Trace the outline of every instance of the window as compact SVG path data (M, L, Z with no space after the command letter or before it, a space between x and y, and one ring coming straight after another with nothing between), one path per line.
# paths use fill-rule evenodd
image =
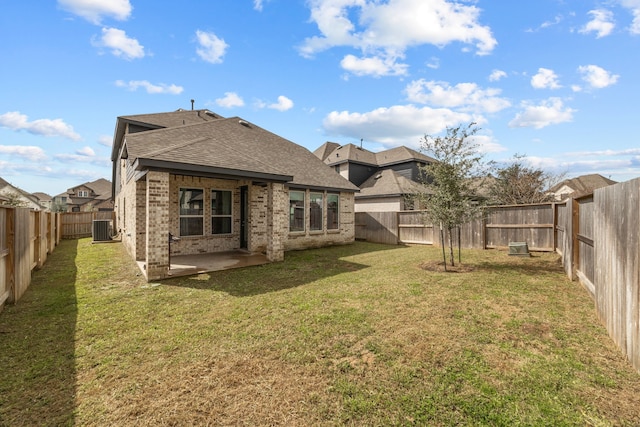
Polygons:
M204 206L203 193L204 193L202 189L182 188L179 191L179 204L180 226L180 236L190 236L203 235L203 210Z
M86 190L79 190L78 193L78 197L89 197L89 192Z
M322 230L323 224L323 197L322 193L310 193L310 206L309 210L310 226L310 230L315 231Z
M327 230L335 230L339 228L339 194L328 193L327 196Z
M212 234L230 234L232 231L232 195L231 191L219 190L211 190L211 226Z
M290 191L290 231L304 231L305 229L304 213L305 209L305 191Z

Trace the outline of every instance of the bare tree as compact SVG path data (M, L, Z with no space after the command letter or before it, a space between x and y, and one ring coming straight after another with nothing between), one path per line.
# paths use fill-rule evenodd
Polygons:
M9 192L4 195L8 200L5 203L6 205L14 207L24 207L28 206L28 203L22 199L22 196L17 192Z
M502 167L496 169L493 178L489 184L489 196L492 203L505 205L514 204L524 204L541 203L550 201L553 197L549 195L548 190L554 185L562 180L565 174L554 174L535 167L527 166L526 155L515 154L509 163Z

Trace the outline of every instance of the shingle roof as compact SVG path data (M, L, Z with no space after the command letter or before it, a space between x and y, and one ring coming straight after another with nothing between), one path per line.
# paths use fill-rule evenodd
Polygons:
M599 188L605 187L611 185L618 183L599 174L588 174L565 180L554 186L551 190L551 192L555 192L565 186L574 189L572 195L576 196L588 194Z
M376 158L378 166L382 166L409 161L416 160L428 163L432 163L436 160L432 158L405 146L401 146L376 153Z
M38 199L40 201L44 202L51 201L52 199L52 197L46 193L42 192L36 192L31 194Z
M210 170L219 173L226 171L237 176L244 174L260 174L277 180L286 181L291 185L357 191L357 187L328 167L323 162L307 149L244 120L238 117L225 119L221 118L200 123L129 134L125 137L126 148L130 161L135 162L142 168L157 164L169 165L172 169L192 171L195 165L203 172Z
M179 109L179 110L172 112L145 114L122 116L119 118L129 121L142 123L164 128L173 127L189 124L201 123L219 119L222 117L208 110L185 110Z
M340 144L333 142L327 141L312 153L317 156L319 158L324 161L334 150L340 146Z
M406 194L415 194L428 191L426 187L421 184L414 181L410 180L394 171L390 169L385 169L380 172L375 174L366 180L360 187L361 192L354 197L360 198L388 196Z
M346 162L346 161L355 162L382 167L394 164L412 161L418 161L428 163L436 162L434 159L419 152L404 146L397 147L376 153L370 151L353 144L347 144L343 146L330 146L327 144L336 144L327 142L313 153L324 160L326 164L333 165ZM332 147L335 147L327 154L325 151ZM318 152L322 152L324 157L318 156Z
M370 165L377 165L376 154L370 151L352 144L347 144L345 145L336 147L325 159L325 163L328 165L334 165L348 161L362 163Z

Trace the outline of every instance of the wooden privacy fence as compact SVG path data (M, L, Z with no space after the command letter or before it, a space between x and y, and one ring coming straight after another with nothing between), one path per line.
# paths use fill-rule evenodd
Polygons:
M113 221L115 217L115 211L95 211L93 212L80 212L64 213L62 216L62 238L67 239L75 239L92 236L93 220L109 220Z
M60 240L60 214L32 210L24 208L0 207L0 310L5 302L15 303L24 293L31 283L31 270L41 267Z
M531 250L540 251L557 251L558 216L565 213L566 203L555 203L488 207L483 218L463 225L460 230L460 241L463 248L489 249L494 248L507 248L510 242L527 242ZM380 243L395 244L413 243L440 245L440 232L439 227L429 224L425 217L426 211L402 211L398 212L356 212L356 239ZM457 230L453 240L458 241Z

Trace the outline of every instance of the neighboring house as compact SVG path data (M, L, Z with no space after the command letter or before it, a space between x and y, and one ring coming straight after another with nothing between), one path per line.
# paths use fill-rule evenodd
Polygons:
M270 261L283 260L285 251L353 242L355 238L354 211L354 193L359 190L347 180L341 177L306 149L238 117L224 118L207 110L178 110L174 112L117 117L112 153L113 169L113 188L117 227L125 247L136 260L144 264L144 273L148 280L166 278L169 272L169 247L172 254L183 255L220 252L239 249L254 253L264 252ZM180 237L169 246L170 236Z
M41 206L46 210L51 210L51 205L52 207L53 200L51 196L45 193L41 192L35 192L37 193L32 193L31 195L36 198Z
M355 195L355 212L397 211L415 208L412 195L426 191L422 183L422 167L435 161L433 158L403 146L375 153L353 144L340 145L333 142L327 142L315 150L314 154L341 175L359 187L361 191Z
M32 195L12 185L8 182L1 178L0 179L0 204L24 207L36 210L44 210L45 208L40 204L38 199Z
M79 212L102 211L113 211L112 188L112 182L103 178L90 182L84 183L69 189L64 193L54 196L51 205L52 210L60 212Z
M549 192L553 195L556 200L563 200L569 197L575 198L592 193L596 189L618 183L599 174L588 174L569 179L564 180L551 188Z

